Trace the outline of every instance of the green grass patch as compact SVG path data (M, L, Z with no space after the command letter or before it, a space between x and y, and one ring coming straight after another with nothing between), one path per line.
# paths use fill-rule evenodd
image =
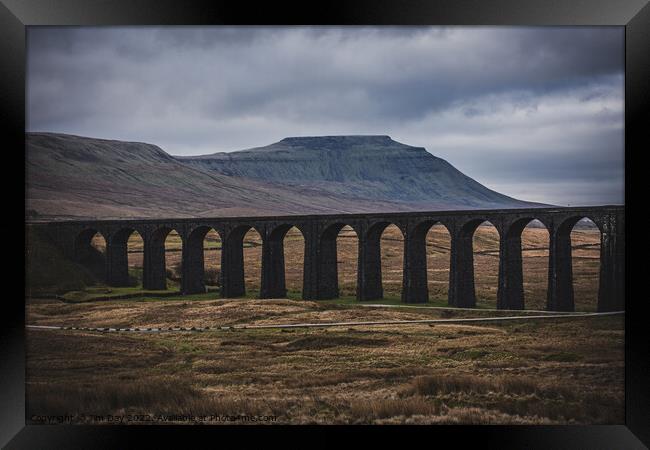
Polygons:
M293 300L303 300L302 295L302 291L294 290L287 290L287 298Z
M79 302L102 301L128 299L131 301L160 301L183 300L213 300L220 297L218 289L210 289L205 293L186 295L182 295L178 288L178 284L168 281L169 288L165 290L144 290L141 286L129 287L111 287L103 285L88 287L82 290L68 291L60 297L65 301L75 303Z
M140 287L119 287L93 286L83 290L67 292L61 296L63 300L71 302L84 302L88 301L138 297L155 297L160 298L176 291L170 290L156 290L154 291L144 290Z
M475 360L483 358L489 355L491 353L484 350L474 349L465 350L454 354L452 359L461 360Z
M145 302L166 301L194 301L215 300L220 298L219 292L210 292L195 294L187 295L183 295L176 291L173 295L159 296L153 295L149 293L143 293L141 297L137 297L129 300L132 301L141 301ZM168 290L163 292L169 292Z
M581 356L575 353L569 352L558 352L560 353L555 353L543 356L541 359L545 361L568 362L575 362L580 360Z

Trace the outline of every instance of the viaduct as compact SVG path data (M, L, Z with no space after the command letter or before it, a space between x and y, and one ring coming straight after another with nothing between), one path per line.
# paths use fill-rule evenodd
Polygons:
M549 245L547 309L553 311L574 311L570 232L574 225L583 218L590 218L600 229L601 243L598 311L624 310L624 259L625 227L623 206L595 206L591 207L568 207L361 214L301 215L266 217L56 221L50 222L29 222L27 226L45 233L69 258L80 258L91 249L91 239L98 231L106 239L106 282L119 287L128 283L127 239L136 230L144 240L143 287L150 290L166 289L165 238L174 229L182 238L182 270L181 293L188 294L205 292L203 241L207 233L213 228L222 240L221 263L221 296L228 298L244 296L243 237L249 229L254 228L262 238L261 298L285 298L284 236L293 226L298 227L304 238L303 298L311 300L338 298L337 261L337 235L345 225L352 227L358 236L357 300L369 300L382 298L380 236L386 227L394 223L404 235L404 256L402 302L421 303L428 300L425 238L430 227L439 223L446 227L451 237L449 288L449 306L474 307L476 303L474 283L472 241L474 232L481 223L488 221L498 229L500 241L497 307L501 309L524 309L521 234L527 224L537 218L549 231Z

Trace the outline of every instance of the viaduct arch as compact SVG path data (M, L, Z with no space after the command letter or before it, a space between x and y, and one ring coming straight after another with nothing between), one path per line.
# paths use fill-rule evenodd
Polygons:
M144 240L143 287L147 289L166 289L164 241L170 232L175 229L182 239L182 294L205 292L203 239L210 230L215 230L221 239L221 296L226 297L244 296L243 238L248 230L255 229L262 238L261 298L280 298L286 296L284 250L284 237L291 228L297 227L304 239L303 298L310 300L338 298L336 238L340 230L348 224L358 236L357 300L369 300L382 298L381 255L381 234L388 225L397 225L404 237L402 302L423 303L428 301L426 246L426 233L435 224L444 224L451 238L448 304L458 307L474 307L476 303L474 283L472 237L478 226L487 220L497 229L499 236L499 273L497 303L498 309L523 309L525 304L523 291L521 235L527 224L536 219L545 226L549 234L547 309L554 311L574 311L571 254L571 230L580 219L589 218L599 227L601 238L598 311L622 310L624 306L624 270L625 214L623 206L595 206L591 207L572 207L360 214L319 215L268 217L65 221L49 222L28 222L27 227L39 228L72 259L83 254L87 241L98 232L106 239L106 279L109 284L118 286L128 283L127 239L136 230Z

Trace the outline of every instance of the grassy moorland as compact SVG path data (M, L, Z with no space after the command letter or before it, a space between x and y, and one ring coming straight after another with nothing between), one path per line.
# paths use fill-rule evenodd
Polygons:
M256 416L264 423L477 423L509 424L624 423L624 337L623 316L552 319L494 323L381 326L348 326L320 329L213 329L201 332L122 333L29 329L27 333L27 418L38 423L46 416L68 416L73 423L106 423L106 416L142 415L139 423L159 422L161 415ZM167 238L170 298L155 292L128 299L109 297L139 291L139 287L114 289L99 285L66 293L68 301L28 298L26 310L28 324L98 327L210 327L248 324L425 319L500 315L483 309L495 306L498 244L494 228L480 227L475 237L476 285L480 308L474 311L448 310L433 308L368 308L353 301L356 279L356 238L350 230L342 230L339 241L340 300L324 302L293 300L219 299L216 292L183 297L172 292L177 287L180 240L174 235ZM578 229L573 233L576 304L579 310L595 310L598 274L598 233ZM524 232L524 269L527 309L545 308L547 237L545 230L530 228ZM435 227L428 238L430 305L446 304L449 250L448 235ZM383 236L382 251L385 303L397 303L400 294L402 241L398 230L389 227ZM291 297L298 298L302 280L302 237L293 230L285 240L287 283ZM260 236L248 233L245 248L246 280L250 298L259 290ZM206 268L218 270L220 245L215 234L206 239ZM129 245L131 271L137 281L142 259L141 246L134 237ZM109 298L92 302L93 295Z
M611 317L462 325L357 326L322 329L258 329L155 333L109 333L28 329L27 337L27 397L28 417L43 415L68 415L73 422L93 422L89 415L166 414L278 416L275 423L624 423L623 317ZM474 316L478 313L427 308L415 309L376 308L287 300L205 300L111 301L64 305L54 300L31 301L27 308L29 323L99 326L183 327L316 321L386 320Z

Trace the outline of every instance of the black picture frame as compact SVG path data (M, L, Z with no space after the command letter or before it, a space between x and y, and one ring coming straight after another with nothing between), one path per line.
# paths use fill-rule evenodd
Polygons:
M626 43L625 110L625 167L626 243L641 237L640 222L634 215L640 209L633 198L633 182L644 182L642 158L649 148L647 113L650 99L650 7L647 0L595 0L569 3L565 0L500 0L496 1L462 0L429 1L421 0L393 1L381 0L286 3L268 2L256 4L245 2L162 0L0 0L0 112L0 118L6 130L3 137L5 175L22 174L18 167L25 162L18 149L25 147L25 27L32 25L150 25L195 24L360 25L606 25L625 26ZM635 449L650 446L650 341L642 296L633 299L642 264L632 264L645 245L641 242L626 246L625 391L625 426L490 426L348 427L342 428L324 427L268 427L261 430L266 436L281 438L278 432L289 431L292 435L288 443L309 443L305 432L317 432L320 445L332 440L332 429L349 434L370 429L379 440L395 438L401 443L422 442L415 445L437 445L451 439L455 447L469 444L499 448L572 448ZM109 427L105 426L25 425L25 304L18 300L25 295L18 287L18 280L24 277L24 267L11 260L12 272L5 273L7 287L1 313L3 318L0 365L0 444L9 448L128 448L135 445L135 438L145 438L149 444L187 442L188 437L207 439L211 446L225 444L228 438L245 445L255 433L250 433L250 428L154 426ZM6 212L0 224L4 236L17 234L25 226L14 222L24 213L24 197L16 186L21 181L10 176L2 176ZM7 254L14 258L25 253L19 239L6 239Z

